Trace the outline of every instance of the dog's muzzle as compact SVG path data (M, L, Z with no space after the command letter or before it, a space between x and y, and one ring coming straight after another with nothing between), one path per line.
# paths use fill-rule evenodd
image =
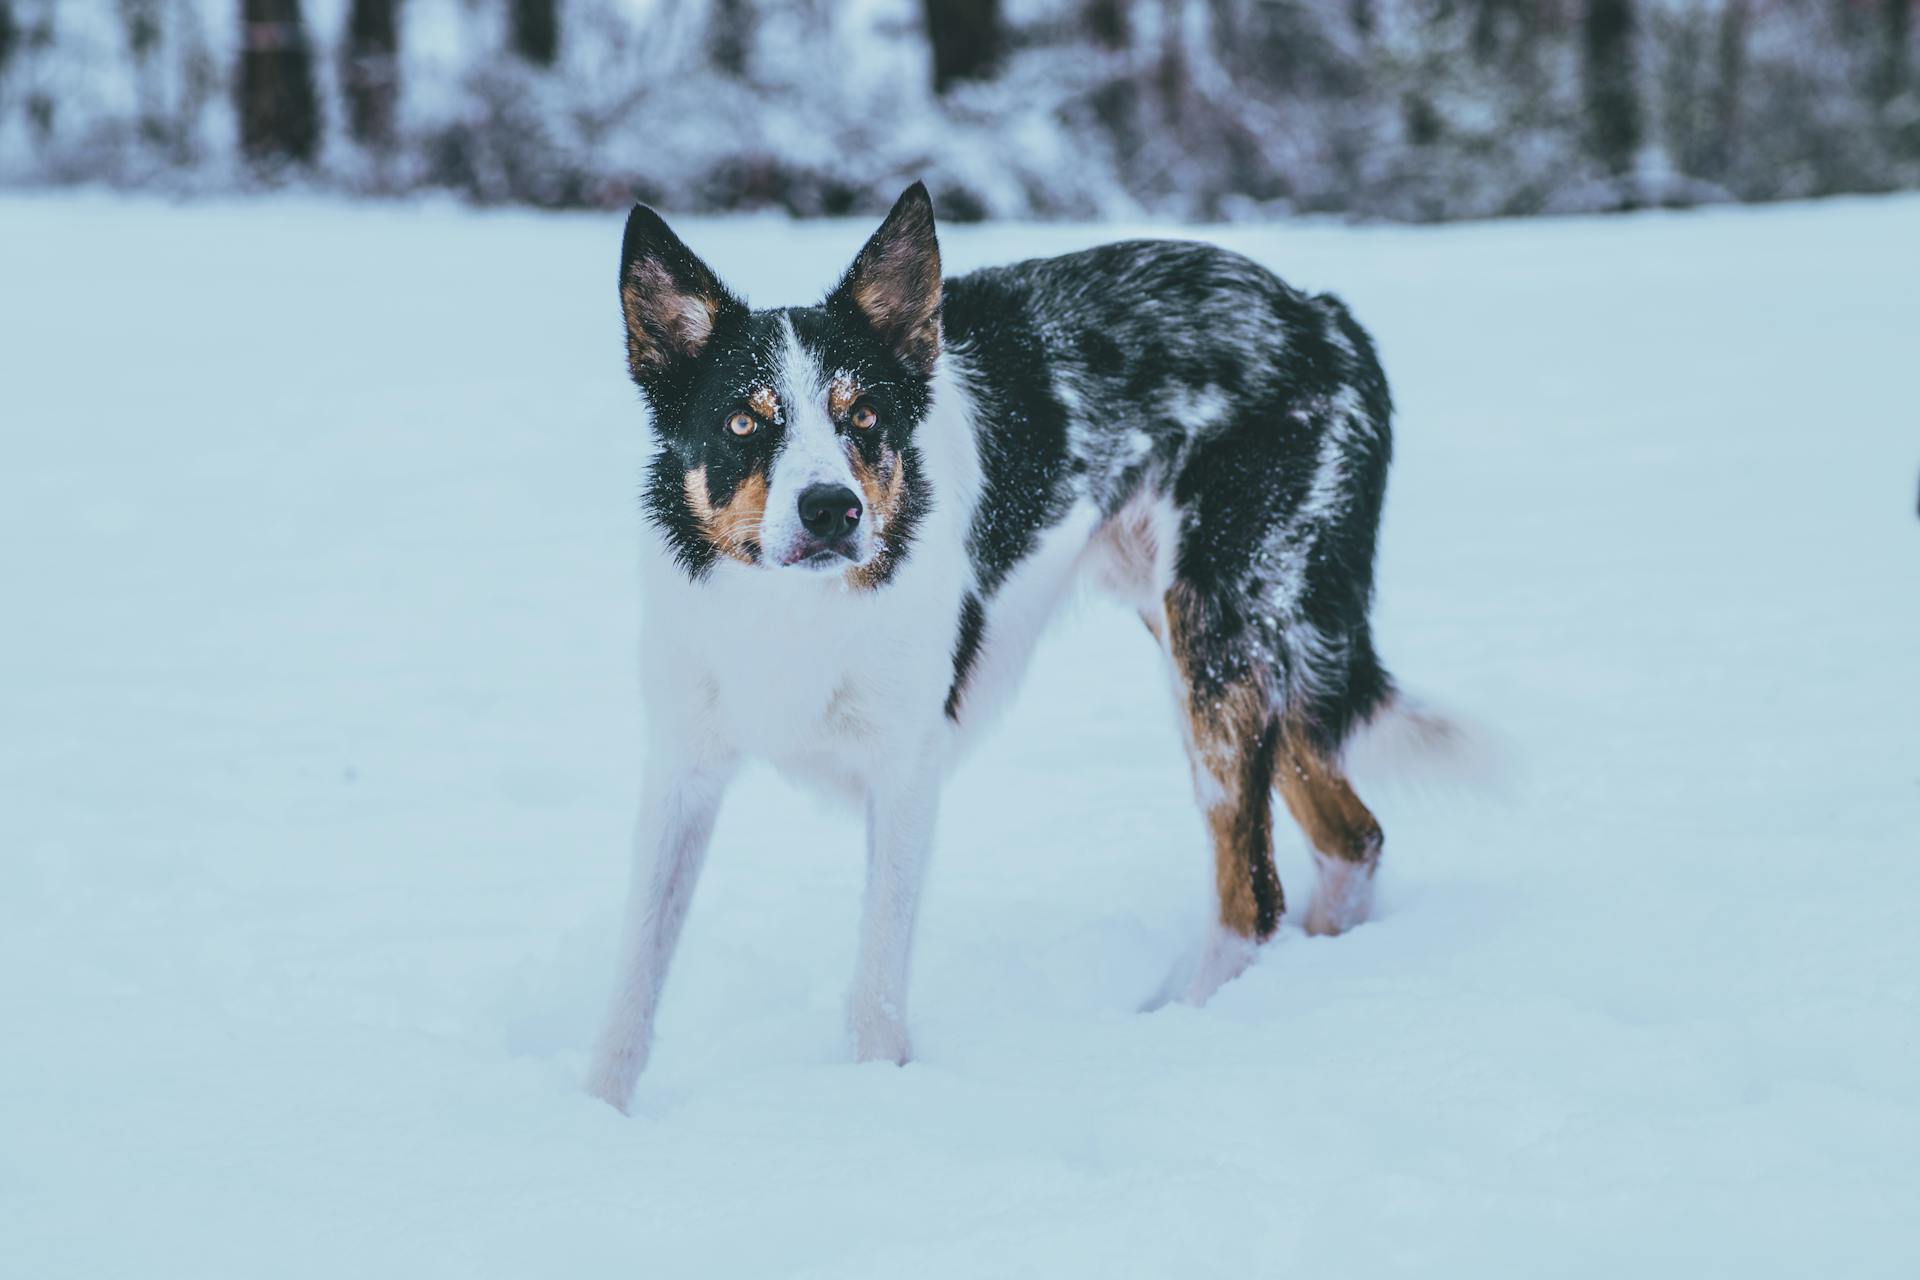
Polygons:
M784 557L783 564L823 568L837 567L838 561L857 561L860 557L860 535L864 509L861 499L852 489L840 484L816 484L805 489L798 497L800 523L804 531Z

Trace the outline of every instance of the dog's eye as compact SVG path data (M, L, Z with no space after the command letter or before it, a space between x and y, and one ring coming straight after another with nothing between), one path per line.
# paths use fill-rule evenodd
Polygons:
M862 402L854 407L849 417L850 424L861 431L869 430L877 424L877 413L869 404Z
M737 411L726 419L726 427L732 435L743 438L752 435L758 428L758 421L750 413L743 411Z

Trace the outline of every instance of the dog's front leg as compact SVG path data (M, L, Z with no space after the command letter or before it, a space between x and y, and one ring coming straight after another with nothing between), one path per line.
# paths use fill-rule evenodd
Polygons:
M858 1060L905 1063L910 1055L906 1019L908 978L915 921L932 838L940 777L930 748L917 753L908 765L872 782L868 790L868 865L857 966L849 1002L849 1029Z
M733 771L730 764L699 768L649 763L637 826L625 927L612 1000L587 1081L587 1091L625 1113L636 1082L649 1057L656 1006L704 859L722 796Z

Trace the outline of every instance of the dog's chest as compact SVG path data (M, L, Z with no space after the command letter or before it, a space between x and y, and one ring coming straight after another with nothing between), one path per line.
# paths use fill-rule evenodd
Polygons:
M801 579L790 588L774 575L762 572L731 575L691 594L674 626L710 689L711 727L734 749L815 781L855 786L904 744L940 729L942 701L951 675L951 634L958 605L958 583L938 600L912 587L857 594L829 582Z
M775 759L853 746L871 731L876 708L875 663L868 639L848 629L819 626L821 619L793 619L763 632L755 642L742 644L739 632L713 645L710 669L717 719L728 740L748 753Z

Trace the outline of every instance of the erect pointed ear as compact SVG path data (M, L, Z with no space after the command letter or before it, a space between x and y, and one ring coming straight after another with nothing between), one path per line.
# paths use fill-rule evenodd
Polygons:
M672 232L658 214L645 205L636 205L627 220L622 248L619 287L626 327L629 368L636 381L643 381L678 360L698 358L721 317L731 309L744 309L744 304L723 286L711 270Z
M850 306L911 366L930 376L941 348L940 314L942 295L941 270L932 203L924 184L916 182L901 195L888 216L863 248L830 298Z

